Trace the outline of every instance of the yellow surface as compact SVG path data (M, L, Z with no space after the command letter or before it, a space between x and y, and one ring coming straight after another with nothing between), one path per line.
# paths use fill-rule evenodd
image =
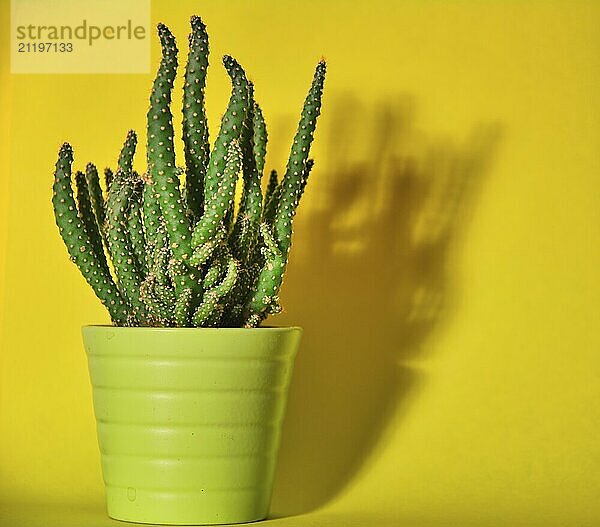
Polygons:
M600 235L600 1L242 2L153 1L152 21L164 20L185 43L187 15L199 11L210 28L212 59L207 96L213 133L228 95L227 80L216 58L226 52L236 55L250 73L268 122L271 140L268 166L282 167L314 64L324 54L329 62L324 109L314 150L317 163L298 218L293 256L283 296L287 312L273 323L303 325L306 333L295 373L273 506L276 515L300 514L320 506L315 514L273 521L273 525L600 525ZM102 489L89 386L79 326L108 319L68 257L53 222L50 199L53 163L61 141L70 140L80 168L89 160L112 165L128 127L143 131L151 75L25 75L11 77L9 100L3 99L1 134L10 129L10 170L1 172L2 235L7 232L5 310L0 379L0 491L5 525L102 525ZM10 198L8 227L3 216L8 186ZM53 509L18 504L56 502Z

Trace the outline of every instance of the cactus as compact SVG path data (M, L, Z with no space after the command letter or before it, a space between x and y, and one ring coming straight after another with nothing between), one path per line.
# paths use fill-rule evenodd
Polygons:
M105 219L104 198L100 184L98 172L96 166L91 163L87 163L85 175L86 184L89 190L89 194L97 225L104 243L108 244L104 231ZM108 178L112 178L112 174Z
M158 31L162 48L162 60L154 84L150 98L150 108L148 112L148 140L147 155L149 172L158 200L167 231L171 247L175 256L185 261L191 254L191 231L188 218L184 212L175 162L175 154L173 140L174 133L172 115L170 108L171 94L177 71L177 49L173 35L164 24L158 24Z
M129 130L114 170L104 169L104 190L94 163L72 176L73 152L67 142L61 147L56 164L53 191L53 203L57 226L71 258L108 311L114 325L173 327L256 327L270 315L280 311L279 294L291 246L292 222L314 161L308 157L321 104L326 62L319 61L303 109L284 175L280 180L272 169L263 194L262 184L268 135L263 114L241 64L227 54L222 61L231 81L231 95L212 148L210 144L204 96L209 53L206 27L198 16L191 17L188 58L184 73L182 134L185 169L176 166L173 121L171 102L178 65L176 39L164 24L157 25L162 57L152 89L147 117L147 166L141 177L133 167L138 135ZM242 183L242 195L236 211L234 199L238 178ZM78 191L74 197L72 178Z
M203 194L204 180L208 165L210 152L208 140L208 125L205 112L204 101L204 93L209 52L208 37L205 26L199 17L193 16L190 21L192 30L189 36L189 55L185 75L185 87L183 97L183 137L186 166L186 199L188 212L192 219L197 219L201 216L203 209Z
M126 299L131 309L129 322L133 325L138 325L144 322L146 315L146 308L140 295L140 287L143 280L143 275L134 253L130 234L128 230L128 220L135 187L137 182L133 179L133 174L125 174L119 172L111 185L107 203L107 235L109 243L109 250L121 293Z
M265 204L265 209L267 208L278 186L278 176L277 172L274 168L270 174L264 198Z
M107 166L104 170L104 177L106 192L108 192L108 188L109 189L112 182L113 176L113 171L108 167Z
M88 234L85 230L81 216L76 206L73 196L71 177L71 168L73 160L72 147L66 143L60 149L56 166L53 190L53 205L57 226L72 260L77 266L100 300L107 308L113 321L117 325L125 324L129 317L129 311L110 274L106 272L96 256L91 250L92 243Z

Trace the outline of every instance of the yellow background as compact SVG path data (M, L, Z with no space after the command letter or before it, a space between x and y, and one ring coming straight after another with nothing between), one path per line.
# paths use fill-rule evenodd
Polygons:
M313 153L317 161L296 225L294 254L282 295L287 312L273 323L304 325L305 337L295 371L273 508L278 516L318 511L272 522L276 525L600 525L600 113L600 1L336 1L228 2L154 0L151 19L169 24L184 48L188 15L198 12L206 21L211 38L208 108L213 134L228 97L227 79L217 60L226 51L237 57L249 72L268 121L271 141L268 166L283 166L297 117L315 63L324 54L329 65L323 111ZM4 309L0 379L0 514L6 525L113 525L102 517L102 486L87 372L79 331L81 324L107 322L107 316L67 256L52 219L50 192L55 155L62 140L72 141L79 168L89 160L112 165L129 126L143 132L151 75L7 75L3 70L1 140L0 204ZM7 43L2 41L2 65L6 69ZM159 48L153 39L153 65Z

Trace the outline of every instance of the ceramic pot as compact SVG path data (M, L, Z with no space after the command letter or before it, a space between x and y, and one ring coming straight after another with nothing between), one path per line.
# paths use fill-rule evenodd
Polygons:
M264 519L268 515L281 432L294 360L301 336L301 328L135 328L104 326L85 326L83 335L89 366L109 516L115 519L135 522L180 525L239 523Z

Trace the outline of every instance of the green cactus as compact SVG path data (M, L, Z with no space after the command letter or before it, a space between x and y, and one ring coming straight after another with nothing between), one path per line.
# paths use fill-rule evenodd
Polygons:
M130 174L133 170L133 160L137 145L137 135L134 130L129 130L127 134L126 139L119 155L117 172L121 172L125 174Z
M213 255L220 247L226 236L224 226L221 224L218 230L213 237L209 239L204 243L198 246L190 259L190 264L198 267L202 267L210 260Z
M112 278L103 268L91 249L92 244L76 206L73 194L71 180L71 168L73 160L72 147L66 143L60 149L56 166L53 190L53 205L57 226L71 258L77 266L100 300L107 308L114 323L118 325L126 324L129 318L129 311Z
M220 130L211 153L205 180L205 203L217 190L218 184L225 168L229 143L234 140L239 140L242 128L248 109L248 83L244 71L236 60L227 55L223 59L223 63L232 81L232 92L227 109L222 119Z
M144 303L148 312L148 325L168 327L173 325L173 307L164 303L157 292L157 280L154 274L150 273L140 286L140 297Z
M227 266L226 273L221 283L209 289L205 292L201 303L196 310L193 317L193 321L196 326L203 326L201 325L214 326L222 312L222 307L219 303L225 296L231 292L235 285L238 271L238 265L235 259L230 257L227 262ZM213 316L217 313L219 316Z
M85 178L89 193L91 202L98 227L104 243L107 244L107 242L104 231L105 221L105 202L102 190L100 186L99 175L96 167L93 163L89 163L86 167Z
M189 36L189 55L185 73L185 86L183 100L183 138L186 167L186 199L188 211L193 219L197 220L201 215L203 210L204 180L208 165L210 152L208 140L208 125L205 112L204 97L209 50L208 39L205 26L199 17L193 16L191 20L192 30Z
M71 181L72 149L66 142L60 150L54 177L53 200L56 222L70 256L107 309L114 324L168 327L258 326L269 314L280 312L279 295L291 245L292 222L313 164L308 157L320 108L326 63L319 62L304 107L284 175L279 182L276 170L271 171L264 195L260 186L266 159L267 130L261 109L254 99L254 87L237 61L226 55L222 62L231 80L231 95L211 150L204 96L209 53L207 29L199 17L192 17L188 57L183 82L183 147L185 169L176 166L171 99L177 72L177 48L174 36L163 23L157 27L163 55L153 84L147 116L147 169L140 177L133 167L138 135L129 130L114 172L105 168L103 192L95 164L90 163L74 176L77 192L75 200ZM235 189L241 173L242 193L237 211L234 203Z
M108 188L109 189L112 182L113 176L113 171L108 167L107 166L104 170L104 177L106 192L108 192Z
M265 162L268 136L265 121L260 106L254 101L252 118L253 140L253 146L256 168L260 178L262 178Z
M135 255L137 267L141 270L143 275L148 274L148 265L146 257L146 242L144 232L142 217L142 202L144 186L143 182L137 173L133 171L134 186L127 218L127 228L131 243L133 254Z
M146 252L146 266L150 267L154 261L156 248L161 245L165 244L166 233L157 196L151 183L147 175L143 175L144 186L142 196L142 218L145 240L147 245Z
M273 181L269 180L269 185L267 189L267 193L265 197L265 203L262 217L264 222L270 225L274 223L275 216L283 188L281 182L277 183L277 175L275 171L273 171L274 175ZM272 186L274 188L268 188Z
M169 238L173 254L181 260L186 260L191 254L191 231L188 218L183 208L177 173L173 140L174 135L172 115L170 108L172 90L177 71L177 49L173 35L164 24L159 24L158 29L162 50L162 58L150 97L150 108L147 115L148 137L147 154L150 177L156 193Z
M249 109L242 130L241 138L243 178L243 191L237 215L232 234L233 255L245 265L247 265L258 234L258 227L260 222L262 210L262 195L260 183L260 178L257 161L264 167L264 157L262 148L266 143L266 129L261 119L255 119L254 112L258 106L253 103L253 87L250 83L248 87ZM257 149L255 141L259 141L263 145Z
M195 249L195 253L207 243L216 238L219 234L228 209L233 202L236 183L242 162L242 153L237 140L232 140L228 147L228 152L225 165L222 176L218 181L213 193L205 195L204 213L195 227L193 235L193 240L192 244Z
M265 205L265 209L268 207L275 192L278 186L278 176L277 172L274 168L270 174L264 198ZM276 205L276 200L274 202Z
M146 318L146 308L140 296L140 286L144 277L136 259L132 245L127 220L133 198L136 182L132 174L124 174L118 171L115 179L111 185L107 203L107 236L114 269L120 291L127 301L131 309L129 324L134 325L140 325L144 323Z
M85 175L84 173L78 171L75 176L77 195L76 193L77 206L84 229L90 241L90 248L105 274L110 274L109 269L104 251L102 237L98 225L96 215L93 210L92 202Z
M220 247L216 252L213 259L204 276L202 284L204 290L208 290L213 288L223 276L223 271L226 265L226 257L224 253Z
M251 327L258 324L269 315L280 310L278 296L287 264L287 257L291 247L292 223L298 204L306 184L312 163L307 164L309 152L321 106L321 100L326 68L325 61L320 61L316 68L312 84L302 110L301 117L292 147L285 174L279 186L281 190L273 192L277 202L273 218L273 233L267 224L261 224L261 233L265 246L264 255L266 260L254 285L252 295L245 309L245 325Z
M280 249L287 254L291 246L292 222L300 196L305 184L305 179L309 176L303 177L306 163L321 106L321 100L326 68L325 62L321 61L317 66L309 93L304 104L299 125L293 143L285 174L281 182L282 190L277 206L274 222L274 236Z

